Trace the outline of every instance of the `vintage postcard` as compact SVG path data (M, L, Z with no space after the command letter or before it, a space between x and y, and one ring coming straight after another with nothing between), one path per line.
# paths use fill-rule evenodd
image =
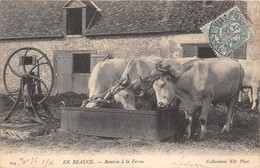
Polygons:
M260 42L260 1L253 1L161 0L98 0L94 1L82 0L0 0L0 167L7 168L75 168L184 168L260 168L259 147L259 140Z

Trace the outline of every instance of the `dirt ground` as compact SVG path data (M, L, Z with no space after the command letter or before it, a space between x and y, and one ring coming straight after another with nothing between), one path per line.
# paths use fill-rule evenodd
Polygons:
M10 123L7 122L1 125L1 130L13 130L18 132L25 132L31 135L27 137L18 136L14 137L2 136L0 138L0 143L2 152L10 154L18 151L24 153L30 151L30 153L44 153L52 152L66 154L79 153L97 154L101 153L118 154L144 154L155 153L170 154L175 153L195 155L205 153L226 155L235 154L257 154L259 151L259 113L250 111L248 100L247 100L242 104L237 104L235 109L234 124L230 132L228 133L220 133L225 121L226 113L225 111L226 107L222 105L219 105L212 107L208 117L207 128L208 132L204 140L199 141L195 138L186 141L172 137L163 142L157 141L152 141L125 139L113 139L82 135L74 133L62 132L60 126L61 115L58 110L54 110L61 105L59 101L64 101L66 105L80 104L87 95L80 95L70 92L61 95L49 97L46 101L52 114L57 118L57 121L49 126L46 126L42 124L36 123L13 127ZM7 115L8 111L13 105L12 101L8 99L5 95L0 95L1 100L0 115L1 120ZM11 122L17 125L21 124L21 122L28 122L28 120L22 119L24 115L21 108L20 108L11 119Z

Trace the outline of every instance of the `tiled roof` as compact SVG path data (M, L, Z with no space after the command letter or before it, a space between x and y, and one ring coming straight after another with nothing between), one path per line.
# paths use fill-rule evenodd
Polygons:
M62 7L67 1L59 2L61 1L34 1L30 2L26 1L0 1L0 39L17 38L51 37L62 36L63 26L64 20L63 22Z
M103 10L96 15L92 28L87 31L87 35L110 34L140 33L153 32L163 32L186 33L192 33L201 32L200 27L218 16L227 10L234 6L234 2L228 1L230 2L213 2L212 7L204 7L202 1L111 1L96 1L97 6Z
M197 33L201 32L199 28L222 13L234 6L234 2L230 1L223 1L213 2L212 7L203 7L203 3L199 1L117 1L95 1L95 4L103 11L97 12L90 28L86 33L86 35L100 35L123 34L135 33L138 34L155 32L184 33ZM67 1L34 1L30 2L26 1L0 1L0 39L12 38L51 37L62 36L62 31L64 30L65 22L63 18L63 7Z

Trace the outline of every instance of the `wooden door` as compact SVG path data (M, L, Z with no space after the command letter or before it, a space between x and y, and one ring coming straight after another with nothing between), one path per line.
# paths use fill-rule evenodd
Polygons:
M103 59L106 55L104 54L97 54L93 51L84 50L82 51L55 51L54 54L54 65L55 79L53 93L62 93L70 91L72 91L79 94L84 93L90 94L89 93L88 84L89 78L93 69L97 63Z
M72 58L70 53L62 52L61 53L57 53L57 54L54 59L56 62L56 63L54 62L55 80L55 82L54 89L56 93L63 93L68 91L72 91Z

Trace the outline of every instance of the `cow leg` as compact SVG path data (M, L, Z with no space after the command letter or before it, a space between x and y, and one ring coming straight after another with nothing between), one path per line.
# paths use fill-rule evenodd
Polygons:
M234 124L233 123L233 119L234 107L237 100L238 96L239 93L238 93L234 96L233 96L227 104L228 107L227 112L226 122L222 130L221 129L222 134L224 132L229 132L230 128L230 125Z
M201 113L199 117L199 121L201 126L201 130L199 139L202 139L207 131L206 129L206 125L208 113L210 109L211 101L211 99L206 99L208 100L204 100L202 104L202 106Z
M239 95L239 97L238 102L242 102L242 96L243 90L240 90Z
M192 119L192 115L186 111L185 112L185 117L186 121L189 121L185 124L187 124L186 127L186 131L185 136L184 134L185 139L189 139L191 135L191 131Z
M253 101L253 96L252 89L250 87L248 90L248 96L251 104Z
M232 112L230 123L230 126L233 126L234 116L234 112Z
M252 88L252 92L253 94L252 95L253 103L251 108L252 110L257 109L258 101L258 86L257 85L253 85Z

